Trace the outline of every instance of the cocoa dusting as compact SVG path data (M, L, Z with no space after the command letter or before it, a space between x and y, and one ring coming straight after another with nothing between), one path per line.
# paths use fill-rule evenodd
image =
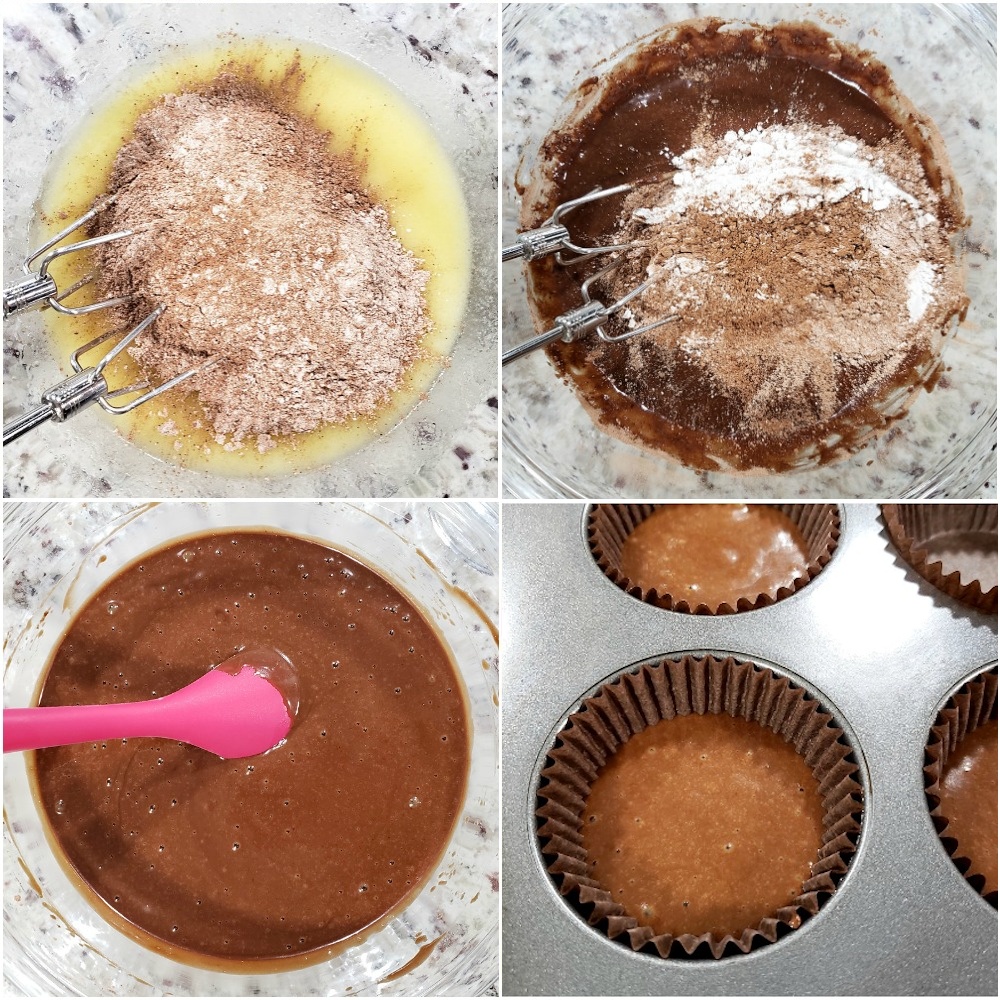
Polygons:
M166 379L212 356L220 362L190 381L218 442L233 447L250 438L262 452L274 446L273 436L307 432L324 425L374 415L403 383L410 366L422 356L421 342L429 327L423 295L429 274L397 238L385 209L365 189L355 161L330 153L327 135L278 104L276 97L234 76L224 75L203 90L168 95L138 119L132 139L118 153L108 191L118 199L100 218L100 232L132 228L134 237L106 245L97 252L103 293L136 296L119 318L133 325L158 304L167 308L150 333L138 338L129 352L156 381Z
M708 167L680 170L664 183L640 188L624 202L628 219L616 240L640 243L611 274L603 289L610 302L652 276L655 284L625 311L615 334L675 314L677 321L630 340L622 385L639 404L683 419L670 392L673 368L686 365L702 369L707 393L731 400L727 437L788 439L803 420L828 421L855 398L886 390L905 368L933 355L935 339L962 294L949 245L934 215L938 199L925 182L917 155L902 139L884 140L866 153L839 128L800 125L730 134L684 155ZM769 191L781 158L758 150L775 150L771 143L786 143L802 153L793 170ZM843 175L853 170L862 186L844 195ZM600 366L602 347L593 343L590 360ZM711 192L712 166L720 184Z
M594 337L548 347L549 357L602 427L617 436L702 469L783 470L833 460L855 450L905 412L919 386L933 386L943 339L967 304L950 238L964 222L961 198L936 127L897 92L884 65L808 24L723 30L723 21L708 19L677 24L578 90L576 108L543 142L539 168L524 198L521 226L537 226L557 204L599 187L633 183L630 195L595 202L572 213L571 234L582 245L633 241L641 245L617 258L618 265L595 284L596 298L610 303L650 277L655 284L609 324L608 334L620 334L668 315L678 318L655 331L611 345ZM540 328L580 301L580 282L614 257L567 269L547 260L530 264L528 289Z

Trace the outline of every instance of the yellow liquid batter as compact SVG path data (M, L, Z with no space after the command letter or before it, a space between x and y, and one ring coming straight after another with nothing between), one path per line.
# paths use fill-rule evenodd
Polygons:
M235 450L226 450L206 428L196 394L174 390L126 415L112 418L117 430L143 449L185 467L225 475L281 475L325 464L390 430L428 390L444 366L459 329L468 292L470 269L468 218L457 175L429 126L403 96L378 75L347 57L314 47L271 39L265 41L237 42L176 57L144 71L86 119L48 175L39 206L43 228L33 235L36 246L88 210L96 197L105 192L116 154L131 137L136 120L165 94L193 88L213 80L228 65L246 66L264 86L277 86L297 57L305 81L296 92L296 111L331 135L330 148L336 154L354 153L366 185L387 210L400 242L420 260L431 275L424 296L432 326L424 341L426 357L414 364L387 406L374 416L321 427L309 433L276 438L277 447L261 456L251 439ZM68 359L76 349L109 329L109 312L74 318L45 310L57 354L70 374ZM51 268L61 289L89 272L86 253L66 255ZM137 379L139 370L126 359L108 372L112 389ZM94 300L84 290L66 302L71 305ZM167 435L158 429L171 420L180 433ZM80 359L86 364L96 363L104 347Z

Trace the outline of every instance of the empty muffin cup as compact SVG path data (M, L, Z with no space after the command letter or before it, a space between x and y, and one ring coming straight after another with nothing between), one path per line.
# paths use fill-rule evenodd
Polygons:
M796 929L819 911L847 870L860 833L863 793L858 766L843 730L812 694L771 669L735 659L692 654L638 667L605 684L568 717L545 761L538 790L538 835L541 854L562 895L581 918L627 947L659 956L715 959L761 947Z
M663 609L696 614L730 614L769 606L790 596L814 579L831 559L840 535L840 515L836 504L596 504L590 510L587 523L587 540L597 564L611 581L631 596Z
M942 707L931 730L925 752L924 781L930 813L943 846L966 881L985 899L996 908L998 893L997 815L997 671L995 666L963 684Z
M998 513L996 504L882 504L882 513L890 538L904 560L925 580L952 598L980 611L996 614L998 605L997 568Z

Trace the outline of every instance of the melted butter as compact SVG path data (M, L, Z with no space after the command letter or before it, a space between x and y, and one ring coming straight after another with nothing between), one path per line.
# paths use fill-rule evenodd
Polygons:
M388 212L400 242L423 262L430 275L424 297L432 327L422 343L427 356L411 367L404 382L384 408L373 416L324 426L309 433L276 437L277 447L261 456L252 441L234 451L226 451L206 428L196 394L176 390L124 416L111 417L117 430L133 443L163 459L189 468L224 475L279 475L323 465L390 431L428 391L444 366L459 331L468 291L470 271L468 222L459 180L443 149L419 113L384 79L347 57L314 47L272 39L252 42L236 41L209 50L187 51L133 77L107 103L92 112L65 145L65 154L50 168L40 201L41 228L31 235L36 246L86 210L105 191L117 151L130 139L137 118L167 93L194 88L215 78L228 65L247 66L256 80L276 90L298 57L302 80L294 94L295 111L329 134L331 152L356 156L365 183ZM108 312L75 318L44 311L58 357L69 375L69 357L76 349L108 330ZM71 254L51 269L62 289L89 272L87 254ZM140 376L136 365L127 360L114 366L109 379L112 389L130 384ZM180 433L164 435L158 428L171 419ZM94 300L85 291L69 300L70 305ZM93 365L101 350L81 359Z

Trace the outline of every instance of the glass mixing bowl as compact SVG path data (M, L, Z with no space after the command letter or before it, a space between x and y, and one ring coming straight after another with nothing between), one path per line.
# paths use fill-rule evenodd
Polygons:
M809 20L840 39L870 50L889 67L899 88L936 123L944 138L972 220L964 240L969 315L943 349L944 376L932 393L920 391L907 416L851 457L833 464L780 474L735 474L692 470L608 436L594 424L571 389L559 380L543 352L537 351L503 368L504 487L508 494L525 497L680 498L707 496L725 498L995 496L996 394L996 11L988 4L697 4L591 4L583 5L509 5L503 18L503 243L508 245L517 231L520 202L517 185L527 183L543 137L570 108L564 98L604 59L617 63L621 49L647 33L692 16L713 16L768 25L783 21ZM509 264L502 273L502 320L505 350L534 333L521 266Z
M344 994L479 995L496 981L498 966L498 648L493 624L498 618L498 516L495 504L171 503L137 506L109 503L8 504L4 513L5 707L30 705L53 649L75 613L110 576L145 551L203 530L262 526L322 540L376 568L421 607L449 647L467 688L473 740L469 781L463 809L443 859L417 897L386 926L329 961L297 970L267 975L227 975L180 964L142 947L103 921L70 880L50 848L29 784L24 754L9 754L4 764L4 995L240 995L319 996ZM426 958L395 979L389 978L417 956L422 943L440 940Z
M451 452L459 432L464 449L496 454L496 412L485 404L496 392L496 79L495 13L477 4L453 11L446 5L348 5L272 4L108 4L70 5L8 4L5 8L4 65L4 277L16 281L30 241L46 170L64 140L140 66L154 66L178 48L211 45L227 32L242 38L275 37L306 42L346 54L386 78L430 125L459 175L473 236L470 296L450 361L427 396L392 431L328 465L290 476L230 478L187 470L156 458L120 437L111 418L95 407L62 424L50 423L5 448L4 495L82 496L337 496L454 495L468 492ZM35 311L5 322L4 411L6 420L37 404L41 393L70 374L68 357L56 357L42 317Z

